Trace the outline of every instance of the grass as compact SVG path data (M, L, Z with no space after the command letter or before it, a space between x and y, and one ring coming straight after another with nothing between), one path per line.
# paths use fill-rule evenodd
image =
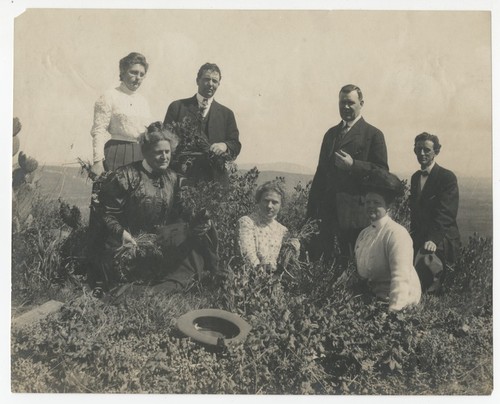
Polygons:
M209 286L196 285L187 292L149 297L139 296L108 302L93 298L85 287L81 261L67 258L78 255L52 229L67 229L58 218L58 206L49 200L35 215L31 225L20 229L13 237L13 315L17 316L34 304L54 299L66 302L62 310L37 323L12 331L11 379L12 391L20 392L145 393L332 394L456 394L477 395L490 394L493 388L492 291L492 241L475 235L468 240L453 271L445 280L443 296L425 296L417 307L389 314L386 306L364 293L353 264L341 276L338 266L327 267L321 263L294 262L293 276L264 269L256 271L240 264L235 243L235 218L248 213L253 205L252 194L259 173L252 171L244 175L233 173L230 187L225 194L224 209L216 209L219 190L215 187L192 190L185 195L195 211L203 205L211 211L221 233L221 255L228 274L221 284ZM239 314L254 327L244 344L219 351L204 348L181 336L175 326L176 317L197 308L220 308ZM308 188L297 187L291 196L281 219L295 234L300 234ZM73 230L68 238L73 246L84 241L85 231ZM400 205L398 221L405 222L406 203L404 199Z

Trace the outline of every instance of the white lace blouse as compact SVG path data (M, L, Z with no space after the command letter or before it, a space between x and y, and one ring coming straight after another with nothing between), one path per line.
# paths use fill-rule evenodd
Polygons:
M355 255L358 273L362 278L366 278L371 289L376 296L384 299L389 298L389 310L400 310L406 306L419 303L421 295L421 285L416 271L413 265L413 251L412 240L407 230L388 216L385 216L379 220L374 222L360 233L357 239L355 247Z
M255 212L250 215L241 217L238 222L239 228L239 244L241 253L246 263L252 266L269 264L276 269L277 262L283 239L287 232L287 228L279 223L274 218L270 221L266 221L262 219Z
M91 134L93 138L93 161L96 162L104 159L104 146L107 141L111 139L127 141L136 141L139 135L144 132L146 128L152 121L149 105L146 99L141 95L128 89L123 82L119 87L106 91L96 102L94 109L94 122L91 130Z

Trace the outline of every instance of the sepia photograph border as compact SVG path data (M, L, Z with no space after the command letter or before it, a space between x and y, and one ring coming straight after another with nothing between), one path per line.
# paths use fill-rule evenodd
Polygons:
M498 101L500 84L498 78L498 72L500 68L500 13L500 7L492 1L440 1L438 6L432 1L395 1L383 0L371 1L367 0L337 1L243 1L161 1L147 0L139 4L128 1L55 1L43 0L15 1L4 1L0 6L0 41L3 55L0 59L0 71L4 79L0 106L4 119L0 120L2 153L6 154L12 149L10 134L11 117L16 116L13 101L15 68L14 63L14 33L15 19L28 8L47 9L123 9L222 10L269 10L278 11L293 10L394 11L483 11L491 13L491 28L492 32L491 47L491 97L492 101L491 112L491 141L492 149L484 151L492 156L491 176L493 187L493 235L496 236L498 226L497 203L499 172L499 165L496 156L500 151L498 145L498 112L500 108ZM240 400L246 402L296 401L311 400L318 402L329 400L355 400L356 402L385 400L400 400L402 397L387 397L359 396L354 398L342 396L322 396L308 397L286 396L229 396L209 395L201 397L192 395L139 395L71 394L16 394L11 392L10 369L5 369L2 373L0 385L0 396L9 402L33 402L34 399L46 402L68 401L73 402L85 401L112 402L139 400L158 402L171 399L177 402L193 402L200 399L211 402ZM12 182L11 174L2 176L2 189L6 190L8 197L3 201L2 227L6 235L3 239L3 278L1 284L4 310L0 311L2 320L1 335L1 350L6 368L10 368L11 296L10 286L11 282L10 271L12 245L11 186ZM409 396L404 399L440 401L473 400L491 401L498 398L496 388L498 361L495 354L493 392L490 397L470 397L456 396L424 397ZM12 172L12 157L1 159L6 174L10 162L9 172ZM494 347L498 346L498 336L497 317L495 313L494 330ZM338 123L339 118L333 110L330 118L331 126ZM494 287L493 296L498 290L498 277L494 277ZM493 248L493 262L497 262L500 254ZM194 91L194 87L184 89L187 96ZM498 307L495 300L494 313ZM319 148L320 139L315 147ZM317 133L321 138L324 133ZM317 160L311 165L316 166Z

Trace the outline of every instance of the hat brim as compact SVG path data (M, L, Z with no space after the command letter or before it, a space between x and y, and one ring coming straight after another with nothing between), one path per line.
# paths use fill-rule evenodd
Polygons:
M246 338L251 329L250 325L238 315L219 309L202 309L190 311L177 319L177 328L184 334L194 340L201 343L214 346L218 346L222 343L225 345L229 345L243 342Z
M434 253L423 253L419 250L415 256L414 265L415 269L422 268L426 268L431 271L433 275L437 275L439 273L443 270L443 266L442 262L438 256Z

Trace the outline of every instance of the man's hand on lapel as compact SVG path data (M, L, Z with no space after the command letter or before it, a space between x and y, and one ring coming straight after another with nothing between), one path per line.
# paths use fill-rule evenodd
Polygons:
M347 153L342 150L335 152L335 164L339 169L346 170L350 170L353 164L353 158Z

